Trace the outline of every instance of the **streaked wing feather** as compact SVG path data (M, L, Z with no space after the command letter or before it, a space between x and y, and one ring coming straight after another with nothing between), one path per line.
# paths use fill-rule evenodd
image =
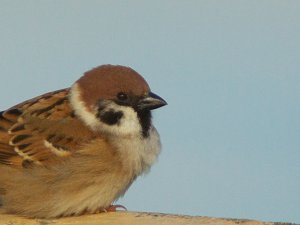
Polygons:
M72 109L70 108L68 98L67 98L69 89L64 89L58 91L49 93L22 103L5 111L0 113L0 163L10 165L21 166L25 167L32 164L47 165L59 162L70 155L88 141L94 138L93 133L78 120L74 116Z

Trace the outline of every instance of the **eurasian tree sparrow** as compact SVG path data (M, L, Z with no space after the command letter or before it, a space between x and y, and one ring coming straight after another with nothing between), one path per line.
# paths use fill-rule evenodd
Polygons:
M69 88L51 92L19 104L7 110L0 113L0 203L4 212L40 218L50 218L88 213L94 213L110 207L112 203L125 193L128 188L138 176L148 171L151 166L156 160L160 151L160 141L159 136L151 121L151 110L161 107L167 104L163 99L151 92L147 82L136 72L130 68L122 66L104 65L87 72Z

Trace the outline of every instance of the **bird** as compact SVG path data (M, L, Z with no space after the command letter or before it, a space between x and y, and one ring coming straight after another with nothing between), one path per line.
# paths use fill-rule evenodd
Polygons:
M91 69L83 74L74 84L67 88L47 93L16 105L0 113L0 204L1 212L34 218L56 218L101 212L111 208L114 202L124 195L127 190L137 177L148 172L151 166L156 162L161 150L161 144L160 137L152 122L152 110L168 105L165 100L152 92L146 80L137 72L131 68L126 66L105 64Z

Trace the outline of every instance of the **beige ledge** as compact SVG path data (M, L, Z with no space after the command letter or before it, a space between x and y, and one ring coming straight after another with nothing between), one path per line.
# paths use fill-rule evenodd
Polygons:
M47 220L45 219L30 219L13 215L3 214L0 215L0 224L3 225L238 225L288 225L288 223L282 223L264 222L251 220L233 219L226 219L216 218L197 216L189 216L168 214L156 213L134 212L110 212L108 213L103 213L91 215L87 215L75 217L68 217L64 218Z

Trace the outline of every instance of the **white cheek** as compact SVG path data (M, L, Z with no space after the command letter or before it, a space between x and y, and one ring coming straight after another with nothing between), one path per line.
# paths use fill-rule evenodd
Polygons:
M104 123L100 122L101 124L100 129L104 132L106 132L114 136L123 136L140 135L142 130L137 114L134 110L133 108L125 106L121 106L111 102L107 107L107 111L112 110L116 111L120 111L124 114L120 120L117 124L113 125L108 125Z
M120 106L112 102L107 102L106 109L107 111L111 110L123 112L123 116L120 120L118 124L113 125L109 125L100 121L96 116L96 110L94 113L89 111L80 97L80 90L79 85L75 83L72 87L70 93L70 103L73 108L76 115L89 127L93 130L108 134L114 136L118 136L139 135L142 129L136 112L130 107L124 106Z
M121 107L123 108L122 110L124 114L120 121L119 126L120 132L124 134L140 134L142 129L137 114L132 108L126 107Z
M93 130L97 130L97 126L98 127L101 125L99 120L96 118L94 114L89 111L83 102L80 97L80 89L78 85L78 84L75 83L72 87L70 91L70 101L71 105L73 108L76 116L77 116L88 126Z

